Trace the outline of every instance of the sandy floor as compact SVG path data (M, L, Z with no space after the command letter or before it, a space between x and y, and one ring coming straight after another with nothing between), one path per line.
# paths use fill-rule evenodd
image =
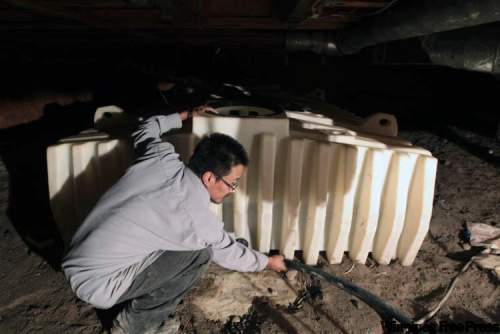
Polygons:
M434 210L430 231L413 266L403 267L396 263L386 266L356 266L349 274L343 275L352 265L348 258L340 265L327 266L323 269L342 276L377 295L411 317L418 317L438 302L448 284L471 255L459 245L459 232L464 222L481 222L493 225L500 224L500 166L481 160L450 140L425 132L408 132L403 134L417 145L430 149L439 160ZM289 283L295 294L307 287L312 297L292 308L286 299L273 298L279 291L271 282L285 279L274 273L267 273L263 284L271 285L253 301L246 314L221 321L208 320L206 312L200 306L199 297L222 288L215 277L232 274L213 265L206 276L179 307L182 322L181 333L377 333L383 332L379 316L361 301L328 284L299 275ZM0 283L2 290L0 297L0 333L101 333L101 325L93 309L76 299L71 292L61 272L54 271L42 258L31 252L12 227L5 213L8 194L8 176L4 166L0 165ZM432 321L464 322L471 321L477 324L500 323L500 290L497 279L491 274L472 266L460 279L451 297ZM492 157L500 153L498 141L482 138L466 132L457 132L461 139L483 146ZM229 294L226 298L239 298L238 293Z

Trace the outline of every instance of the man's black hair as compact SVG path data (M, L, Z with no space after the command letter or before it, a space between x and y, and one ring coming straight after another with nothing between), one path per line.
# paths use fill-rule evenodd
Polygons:
M248 166L248 157L247 153L241 144L230 136L218 133L214 133L203 137L196 147L190 160L188 166L193 172L201 178L204 173L208 171L212 172L218 177L222 177L229 174L233 166L239 165Z

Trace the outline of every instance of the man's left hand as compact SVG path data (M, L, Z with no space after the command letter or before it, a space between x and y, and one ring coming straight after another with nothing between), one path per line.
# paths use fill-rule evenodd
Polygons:
M204 105L195 107L191 110L187 110L180 112L179 113L180 116L182 121L184 121L190 118L194 115L198 115L202 113L204 113L208 111L215 112L215 111L216 110L211 107Z

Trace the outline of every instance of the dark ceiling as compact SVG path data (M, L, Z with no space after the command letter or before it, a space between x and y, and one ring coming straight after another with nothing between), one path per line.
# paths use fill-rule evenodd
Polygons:
M441 117L442 123L458 119L460 115L468 115L463 123L472 124L474 120L494 134L500 121L496 108L484 107L493 104L500 85L496 77L500 72L500 1L495 0L177 0L0 0L0 98L23 99L27 96L38 96L41 92L94 92L94 96L129 98L137 96L139 91L151 91L156 94L156 81L171 78L193 84L191 77L201 78L200 82L234 82L248 84L272 84L291 90L310 92L320 87L326 94L326 98L341 107L361 115L376 111L391 112L409 124L427 123L429 118ZM0 128L22 123L40 116L40 112L21 111L17 106L0 116ZM340 51L336 58L329 51Z
M394 4L395 0L256 0L252 1L244 0L130 0L126 1L116 0L87 1L81 0L56 1L51 0L0 0L0 42L15 46L22 45L48 46L59 45L95 46L112 44L116 46L135 44L158 45L169 45L179 43L193 45L206 45L212 43L224 45L257 44L261 47L272 46L284 43L284 33L288 31L305 30L333 30L351 25L363 18L377 14Z

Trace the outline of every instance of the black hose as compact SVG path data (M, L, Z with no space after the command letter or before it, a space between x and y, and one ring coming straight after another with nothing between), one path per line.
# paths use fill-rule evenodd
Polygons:
M365 290L341 278L325 272L317 268L312 267L295 260L284 260L288 268L298 270L307 273L316 275L321 277L330 283L335 285L360 299L372 308L384 319L394 319L402 324L407 325L413 324L413 320L407 316L381 300L380 298Z

